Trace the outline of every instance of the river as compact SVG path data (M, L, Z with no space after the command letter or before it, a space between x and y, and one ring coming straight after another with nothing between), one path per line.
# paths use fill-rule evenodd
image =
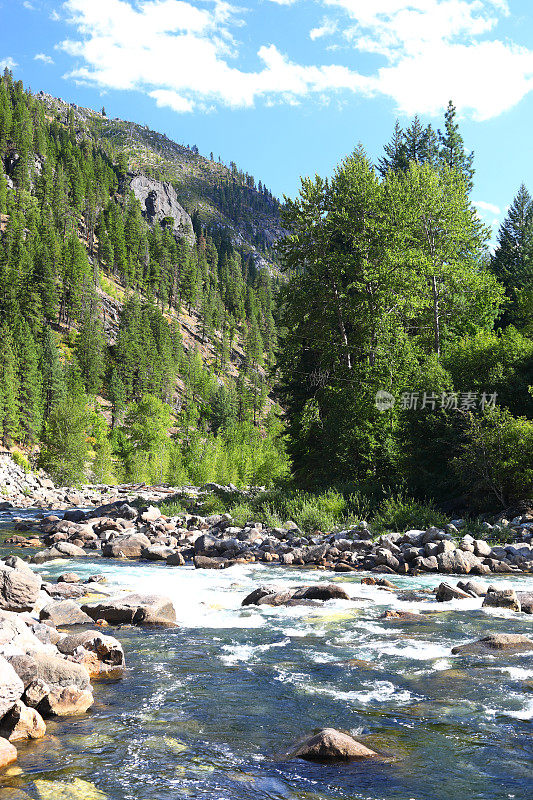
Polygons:
M533 653L493 657L451 656L451 647L499 631L530 634L532 618L521 614L481 610L479 599L443 604L399 601L394 594L360 583L362 574L334 575L325 572L240 565L221 571L168 567L164 565L90 558L45 564L37 569L45 577L72 569L85 576L98 572L107 575L107 587L168 594L175 603L179 625L174 629L109 629L124 645L128 669L120 683L95 684L95 706L86 716L48 722L48 734L43 740L20 745L17 765L0 778L0 800L64 800L59 785L77 778L95 785L97 793L80 792L79 800L177 800L182 797L215 800L460 800L530 800L533 796ZM346 730L386 757L379 761L330 766L284 760L280 753L303 735L324 726ZM340 581L354 601L331 601L320 607L241 607L241 600L260 583L291 584ZM423 623L393 623L378 619L390 607L414 610L434 608ZM414 578L392 576L395 584L403 588L433 588L442 578L428 575ZM512 577L514 588L533 589L533 577Z

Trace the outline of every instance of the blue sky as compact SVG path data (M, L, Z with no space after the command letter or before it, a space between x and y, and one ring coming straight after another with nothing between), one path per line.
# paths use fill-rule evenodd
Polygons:
M371 157L377 160L397 118L404 124L416 113L439 127L446 102L452 97L459 110L466 146L476 151L474 201L486 222L497 227L522 180L533 190L533 3L527 0L242 0L0 0L0 64L10 66L25 85L95 109L105 105L108 114L144 123L182 143L197 144L203 154L215 153L260 178L276 195L296 195L300 174L330 174L339 160L361 142Z

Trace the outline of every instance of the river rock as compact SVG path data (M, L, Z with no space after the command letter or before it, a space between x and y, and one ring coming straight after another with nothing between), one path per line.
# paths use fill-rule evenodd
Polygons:
M4 738L0 738L0 770L17 760L17 750L8 740Z
M351 736L332 728L325 728L318 733L303 740L290 752L289 757L319 762L325 762L346 761L371 758L377 756L376 752L357 741Z
M244 606L253 605L257 605L260 600L265 597L276 594L281 590L273 587L261 586L255 589L242 600L241 605Z
M131 535L121 536L110 542L105 543L102 548L102 555L106 557L122 558L139 558L143 550L150 547L151 543L147 536L141 533L136 533Z
M7 659L21 680L25 689L37 678L37 665L33 656L26 654L12 656Z
M42 609L39 616L40 620L54 627L91 623L94 620L81 610L80 606L71 600L64 600L50 603Z
M9 663L6 659L0 656L0 718L4 716L22 696L24 689L24 684L13 667Z
M35 678L28 686L25 691L23 698L27 706L37 708L50 693L52 691L50 687L46 682L39 678Z
M13 569L7 566L2 565L0 569L0 609L18 612L27 611L31 611L37 601L39 592L41 585L41 578L36 575L30 570L26 568L22 569Z
M37 678L43 681L50 686L52 690L67 687L74 687L84 691L90 686L89 675L86 669L82 666L59 656L46 653L35 653L34 658L36 662L37 670Z
M154 561L165 560L174 553L174 549L172 547L163 545L156 545L154 544L142 550L141 557L144 559Z
M227 559L223 558L214 557L210 557L203 555L195 555L193 561L196 569L224 569L230 565Z
M436 557L439 570L446 573L457 574L468 574L474 568L480 567L481 561L472 553L459 550L448 550L440 553ZM446 544L445 541L440 544Z
M480 654L487 651L496 652L523 652L533 650L533 641L521 634L511 634L499 633L497 634L492 634L477 641L453 647L452 654Z
M60 553L62 557L85 557L87 554L83 548L72 543L68 542L61 541L55 544L55 549Z
M297 589L293 594L293 599L298 599L321 600L326 601L332 599L350 600L351 598L343 588L337 584L317 584Z
M522 612L528 614L533 614L533 591L528 592L517 592L517 598L520 603Z
M490 607L501 608L513 611L520 612L521 606L515 591L511 588L505 589L499 589L490 585L483 601L483 607Z
M447 583L443 582L437 587L436 598L437 602L445 602L457 599L467 599L472 596L458 587L454 587Z
M379 617L385 621L400 622L419 622L426 621L426 618L422 615L413 612L407 611L387 610Z
M43 714L54 716L67 716L83 714L93 705L94 699L92 692L89 688L85 689L80 689L75 686L69 686L61 688L52 689L45 697L40 704L39 707Z
M15 704L11 710L4 716L0 723L0 735L12 742L30 739L38 739L43 737L46 732L46 726L44 721L39 713L36 709L27 707L23 702L19 700Z
M171 600L163 596L136 594L130 594L93 604L84 604L81 609L94 620L103 619L107 622L114 624L155 625L171 626L176 624L176 613Z
M102 635L99 631L90 630L83 633L68 635L61 639L57 645L60 652L71 657L86 668L93 679L117 679L122 677L125 667L124 651L119 641L113 637Z
M68 572L60 575L57 579L57 584L62 583L77 584L82 580L78 574L72 572Z
M183 556L180 551L174 551L166 557L166 561L167 565L172 566L185 566L185 560Z

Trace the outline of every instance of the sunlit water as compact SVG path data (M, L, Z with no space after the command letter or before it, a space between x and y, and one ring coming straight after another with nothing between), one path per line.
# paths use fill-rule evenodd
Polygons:
M126 650L128 671L120 683L95 685L95 706L87 716L49 723L46 739L19 746L18 774L0 779L0 797L39 797L36 781L68 781L75 777L91 782L110 800L175 800L185 798L252 800L258 798L380 800L453 800L467 798L532 800L533 794L532 716L533 712L533 653L495 657L451 656L451 646L498 631L532 634L533 618L521 614L482 612L479 599L447 604L400 602L390 593L360 584L361 576L256 566L236 566L224 571L206 571L144 563L85 559L42 565L40 574L53 576L72 568L84 575L102 571L108 578L107 587L167 594L175 603L179 625L176 629L120 629L115 632ZM326 725L349 731L386 757L380 761L330 767L283 759L280 753L303 735ZM289 585L332 580L341 582L354 602L331 601L318 608L241 607L241 601L251 589L262 583ZM378 619L387 608L438 610L423 623L397 624ZM402 588L434 587L441 577L392 578ZM533 577L512 578L513 585L533 590Z

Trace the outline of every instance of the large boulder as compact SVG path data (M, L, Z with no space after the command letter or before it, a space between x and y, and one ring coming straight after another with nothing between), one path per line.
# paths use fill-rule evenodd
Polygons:
M33 573L30 569L15 569L3 565L0 569L0 609L17 612L28 611L32 610L36 603L41 585L41 578Z
M81 690L88 689L90 684L88 671L82 666L59 656L46 653L35 653L34 656L37 668L37 678L43 681L53 689L69 687L75 687Z
M325 762L346 761L373 758L378 754L359 742L349 735L332 728L326 728L316 734L305 739L296 745L294 749L289 753L289 758L298 758L310 761Z
M171 626L176 624L176 613L171 600L163 596L155 595L130 594L92 604L84 604L81 609L94 620L103 619L108 622L114 624L155 625Z
M439 570L446 573L455 574L469 574L471 570L479 567L481 563L479 559L472 553L459 550L447 550L436 555Z
M520 602L514 589L510 588L499 589L493 586L489 586L482 605L486 607L500 608L513 611L520 612L521 608Z
M335 584L317 584L298 589L293 594L293 599L298 599L321 600L326 601L332 599L350 600L350 597L342 586Z
M92 679L105 679L114 680L122 677L125 667L124 651L119 641L113 637L103 635L98 631L90 630L82 633L67 635L59 641L57 646L60 652L86 667Z
M24 703L19 700L0 722L0 735L12 742L29 739L38 739L43 737L46 732L46 726L40 714L36 709L27 707Z
M123 558L139 558L143 550L150 547L150 541L147 536L141 533L137 533L119 537L110 542L105 543L102 548L102 555L106 557Z
M12 763L17 760L17 749L8 740L4 738L0 738L0 769L4 768Z
M91 689L80 689L75 686L68 686L61 688L53 689L47 694L39 705L39 709L45 716L67 716L83 714L93 705L94 699Z
M457 599L468 599L473 596L457 587L452 586L446 582L442 582L438 587L436 593L436 600L439 602L445 602Z
M21 680L25 689L37 678L37 664L32 655L25 654L11 656L7 659Z
M94 620L81 610L81 607L71 600L64 600L51 602L43 608L40 613L40 620L54 627L91 623Z
M499 633L497 634L492 634L479 640L462 645L456 646L452 648L452 654L475 654L507 652L511 653L533 651L533 641L525 636L520 634L511 634Z
M6 714L22 696L24 689L24 685L14 668L10 665L6 659L0 656L0 718Z

